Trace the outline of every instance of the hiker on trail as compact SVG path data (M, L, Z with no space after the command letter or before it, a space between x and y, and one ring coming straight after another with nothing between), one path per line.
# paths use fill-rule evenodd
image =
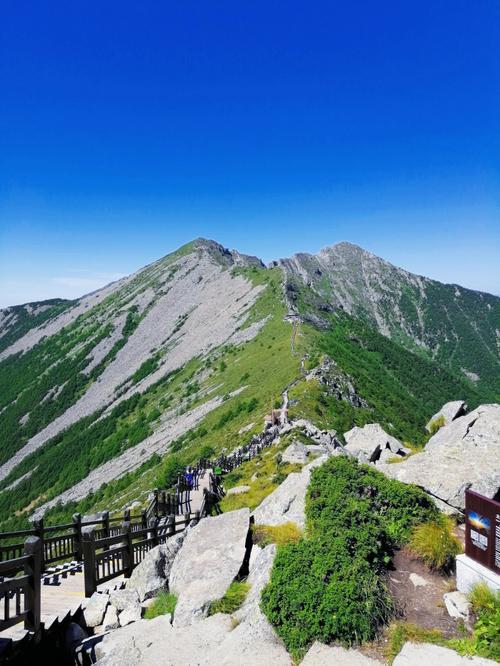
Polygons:
M190 491L193 487L194 478L192 473L190 469L188 468L185 473L184 476L188 488Z

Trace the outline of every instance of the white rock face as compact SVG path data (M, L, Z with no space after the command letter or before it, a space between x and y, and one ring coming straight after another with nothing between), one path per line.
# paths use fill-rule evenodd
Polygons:
M462 400L447 402L429 421L426 426L427 431L431 433L432 425L442 417L444 421L444 425L447 425L457 418L464 415L467 410L467 404Z
M407 642L402 649L393 662L393 666L492 666L498 662L479 657L463 657L452 650L438 646L429 644L418 644Z
M353 649L348 650L344 648L336 646L327 646L317 641L309 649L300 666L383 666L380 661L367 657L357 650Z
M293 522L303 529L305 525L305 500L307 488L309 483L311 470L326 461L326 456L321 456L308 465L299 473L289 474L285 481L256 508L253 514L256 524L279 525L289 522Z
M96 655L101 666L156 666L160 664L169 666L262 666L269 664L280 666L291 666L292 661L280 639L276 635L259 608L260 597L263 587L267 584L276 550L273 544L258 552L248 577L250 590L243 605L234 615L234 619L227 615L218 614L183 627L170 626L169 616L158 617L151 621L141 620L131 625L108 634L96 648Z
M110 599L109 595L104 593L94 592L94 593L87 602L84 609L84 617L86 625L91 628L101 625Z
M296 464L306 464L309 454L308 448L300 442L294 440L287 448L283 453L282 458L283 462L287 463Z
M108 605L107 609L104 616L103 623L103 630L107 631L119 628L118 614L116 609L113 605Z
M137 596L139 602L155 596L162 590L166 589L171 569L175 558L189 532L189 527L188 529L168 539L165 544L160 545L150 550L140 564L136 566L126 584L127 591L133 591Z
M253 666L259 664L272 664L278 666L290 666L291 660L283 644L259 607L262 590L268 582L276 550L276 545L269 545L264 550L259 550L251 568L247 581L251 587L246 599L241 608L233 616L240 623L224 639L219 648L209 655L208 663L215 665L230 666L238 664L238 666Z
M483 405L443 427L429 440L423 452L412 456L398 465L380 465L379 469L389 476L404 482L419 485L428 492L454 509L463 510L465 505L465 490L469 487L487 497L493 498L500 488L500 405L496 404Z
M367 461L372 462L378 460L382 451L388 448L392 454L396 454L404 448L401 442L394 437L385 432L381 426L377 423L367 424L361 428L356 426L344 434L347 450L355 455L364 454Z
M448 612L451 617L458 619L468 620L471 607L471 604L468 600L466 595L459 591L456 591L444 594L443 598Z
M175 559L170 573L169 588L178 598L174 616L174 626L179 627L187 626L205 617L210 602L222 597L240 570L245 557L250 515L249 510L245 508L216 516L205 518L188 532L183 545Z

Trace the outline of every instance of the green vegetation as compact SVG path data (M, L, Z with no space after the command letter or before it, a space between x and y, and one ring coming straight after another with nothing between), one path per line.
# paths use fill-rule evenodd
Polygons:
M12 319L6 326L7 332L0 337L0 352L6 349L32 329L47 323L65 310L72 306L75 302L70 300L56 299L50 299L48 300L9 307L4 311L11 313Z
M300 471L301 465L281 462L279 455L290 443L290 438L286 437L277 445L265 450L259 455L243 464L224 478L224 486L226 490L235 486L245 485L250 487L249 491L239 494L225 496L222 500L220 505L223 512L230 511L245 507L252 509L256 508L263 500L281 484L290 473Z
M439 429L445 425L445 419L443 415L442 415L430 422L429 428L430 436L434 435Z
M250 586L246 581L234 581L230 586L222 598L211 602L208 614L213 615L217 613L231 614L237 611L242 605L248 593Z
M166 591L161 591L152 604L147 609L144 616L145 619L152 619L161 615L170 614L173 616L178 598L173 594Z
M473 611L477 618L473 628L473 635L459 639L452 640L449 644L461 654L469 656L478 656L496 660L500 662L500 591L492 592L484 582L473 587L469 595Z
M455 560L455 556L463 550L460 542L454 533L454 521L449 517L442 514L432 521L421 524L414 528L409 543L409 549L411 553L420 559L430 568L436 570L448 571L453 567Z
M294 522L288 522L281 525L267 525L257 524L252 526L253 543L263 548L270 544L275 544L281 546L293 543L297 543L302 537L302 532Z
M415 525L436 516L437 511L426 494L421 490L387 478L374 469L346 458L332 458L319 468L313 471L307 494L306 513L308 530L306 539L281 547L274 562L270 582L262 594L262 608L291 653L298 658L315 639L327 643L334 641L349 645L373 639L379 628L387 622L393 613L392 601L386 588L383 575L391 559L393 547L406 541Z
M406 642L409 641L416 643L429 643L443 646L447 646L442 631L435 629L426 629L407 622L400 621L392 623L389 627L387 633L387 641L386 654L389 664L392 664L394 660L401 650Z

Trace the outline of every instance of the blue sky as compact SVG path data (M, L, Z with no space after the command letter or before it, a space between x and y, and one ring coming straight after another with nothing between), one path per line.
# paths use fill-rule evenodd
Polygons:
M496 1L465 2L251 2L31 2L5 0L0 29L0 306L55 296L74 297L134 270L200 235L269 260L298 251L314 251L340 240L350 240L416 273L500 294L500 6Z

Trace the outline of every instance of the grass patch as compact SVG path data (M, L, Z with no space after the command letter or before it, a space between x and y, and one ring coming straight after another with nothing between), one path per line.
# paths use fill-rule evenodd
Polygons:
M275 526L267 525L261 525L257 524L252 526L253 539L253 543L263 548L270 544L274 544L281 546L293 543L297 543L302 537L302 532L294 522L288 522L284 524Z
M477 656L500 661L500 591L492 592L484 582L474 586L469 595L473 610L477 617L472 635L450 641L449 646L455 649L464 656Z
M147 609L144 616L145 619L152 619L161 615L170 614L173 616L178 598L174 594L164 591L162 591L155 599L153 603Z
M441 631L436 629L425 629L416 625L406 622L395 622L390 625L387 632L387 646L385 655L389 663L392 664L394 659L399 653L406 642L409 641L416 643L430 643L438 645L445 646L446 642Z
M226 490L234 486L245 485L251 487L246 493L235 495L225 495L220 505L223 512L235 510L246 507L254 509L285 480L288 475L293 472L299 472L303 467L299 464L281 463L279 455L290 443L291 439L285 436L279 444L264 450L261 454L251 460L244 463L237 469L225 476L224 483Z
M210 605L208 614L213 615L217 613L231 614L238 610L242 605L248 593L250 586L246 581L234 581L229 587L223 597L214 601Z
M462 552L462 546L459 540L454 534L454 521L449 517L441 514L435 520L421 524L414 528L409 543L409 548L410 552L424 562L430 569L435 570L448 571L453 567L456 555Z

